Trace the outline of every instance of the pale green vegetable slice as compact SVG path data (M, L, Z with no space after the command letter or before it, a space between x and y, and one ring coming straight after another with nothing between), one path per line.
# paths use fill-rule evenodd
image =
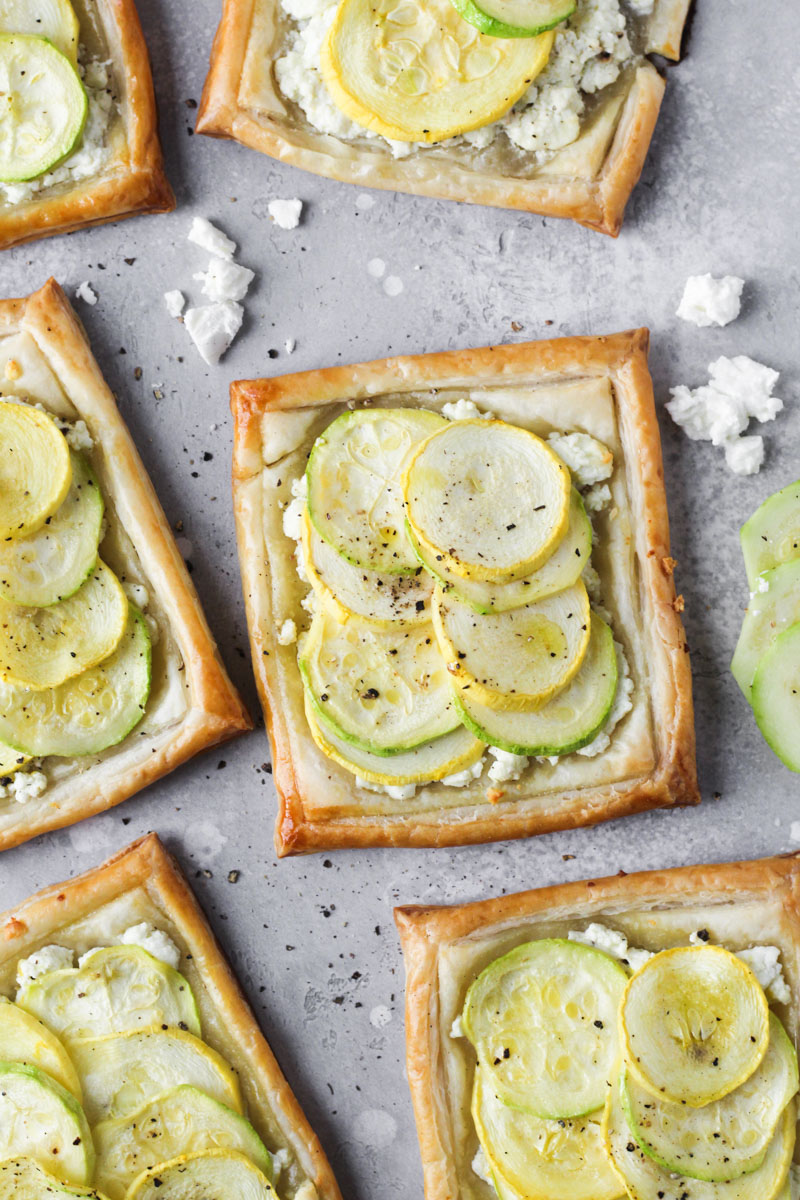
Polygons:
M71 453L72 478L70 489L61 505L38 531L26 537L0 541L0 598L17 605L48 606L68 597L78 590L95 567L102 527L104 507L101 491L87 461L80 455Z
M487 1084L504 1103L547 1120L580 1117L602 1107L619 1048L616 1016L628 975L620 964L599 950L563 939L544 939L522 944L484 969L468 990L462 1017L464 1032L474 1046Z
M29 405L0 400L0 445L3 449L0 459L0 539L26 536L36 531L59 507L68 493L71 481L71 466L69 449L65 438L49 415ZM2 139L2 122L0 122L0 139ZM2 68L0 64L0 85L2 80Z
M0 742L0 782L6 782L7 778L12 775L27 763L31 761L31 757Z
M77 62L80 30L78 20L70 0L0 0L0 33L37 35L45 38L72 61Z
M406 408L402 409L363 409L341 414L315 441L307 466L308 511L318 533L352 564L368 569L394 573L414 573L418 568L418 562L406 536L401 478L406 462L418 444L446 422L444 418L427 410Z
M53 45L41 37L15 33L0 35L0 95L4 96L0 116L0 181L8 183L33 180L55 167L73 151L83 131L88 111L87 93L72 61Z
M101 1193L94 1190L72 1185L56 1179L54 1175L40 1167L38 1163L31 1158L19 1158L0 1162L0 1200L53 1200L53 1198L82 1198L82 1200L107 1200Z
M750 599L735 652L731 664L731 671L747 699L751 700L752 683L761 659L780 634L800 620L800 559L786 562L760 575Z
M640 1147L660 1166L668 1172L706 1181L724 1181L752 1172L762 1164L783 1112L799 1089L797 1053L777 1016L770 1013L770 1043L764 1058L750 1077L722 1099L698 1108L657 1099L625 1071L621 1081L623 1107L628 1126Z
M107 1034L174 1026L200 1036L200 1019L195 999L188 981L178 971L136 946L116 946L97 949L79 967L48 972L22 987L17 996L17 1004L41 1019L46 1025L64 1039L94 1038Z
M532 37L551 29L569 17L576 7L576 0L480 0L480 5L473 0L452 0L456 9L463 18L485 35L504 38L523 37Z
M234 1197L238 1200L277 1200L277 1196L268 1178L242 1154L224 1150L216 1150L192 1155L183 1155L144 1172L130 1186L126 1194L126 1200L229 1200Z
M800 558L800 480L782 489L765 500L748 521L742 526L740 537L750 591L757 591L759 576L764 572L789 561Z
M765 994L750 968L734 954L718 945L671 948L654 956L629 980L620 1010L620 1031L626 1065L639 1083L657 1097L698 1108L721 1099L750 1077L764 1058L769 1040L769 1012Z
M4 997L0 997L0 1060L24 1063L38 1068L68 1091L80 1102L82 1098L81 1085L74 1065L65 1048L55 1034L35 1016L9 1001Z
M57 1177L69 1183L84 1185L91 1181L94 1164L94 1149L91 1132L79 1102L61 1085L34 1066L11 1062L0 1062L0 1161L25 1157L32 1158Z
M800 773L800 623L796 623L778 636L759 662L753 682L751 700L756 720L767 743L789 769Z

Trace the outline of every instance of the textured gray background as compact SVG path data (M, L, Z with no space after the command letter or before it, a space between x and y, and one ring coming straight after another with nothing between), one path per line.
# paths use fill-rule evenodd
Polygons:
M143 218L7 251L0 260L0 295L25 295L53 273L70 291L89 278L100 296L97 307L76 304L172 522L184 521L184 550L228 666L254 712L257 704L247 653L229 490L231 433L226 389L232 379L383 356L559 334L600 333L647 323L653 332L652 364L659 406L673 384L706 382L706 365L719 354L746 353L779 369L787 409L766 432L769 456L760 476L743 480L728 474L720 451L687 440L665 416L662 422L672 529L693 663L703 806L697 810L650 814L602 827L520 843L446 851L343 852L275 863L272 850L274 803L263 728L197 760L114 811L7 853L0 862L0 904L4 909L40 886L86 869L142 832L156 828L182 861L327 1152L348 1198L421 1195L418 1153L403 1069L402 965L390 912L396 902L454 902L604 872L760 855L791 848L790 823L800 817L800 784L767 750L727 668L747 596L737 527L767 494L800 475L797 331L797 148L800 143L800 74L796 54L797 12L794 0L702 0L692 23L685 62L670 71L670 87L646 168L618 242L558 221L374 192L371 208L357 189L302 174L235 145L190 135L219 8L218 0L138 0L154 66L168 169L180 203L175 215ZM184 239L193 212L212 217L240 243L240 259L258 271L243 333L221 366L207 369L161 302L165 288L188 287L207 257ZM726 330L698 330L673 318L686 275L738 273L748 280L742 317ZM283 232L266 217L269 198L294 196L306 202L301 229ZM390 298L366 269L373 256L404 282L402 294ZM289 337L298 339L293 357L282 348Z

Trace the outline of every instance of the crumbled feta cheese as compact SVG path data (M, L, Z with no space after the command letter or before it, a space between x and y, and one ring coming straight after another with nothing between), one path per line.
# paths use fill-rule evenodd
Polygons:
M287 506L283 514L282 522L285 535L294 541L299 542L302 537L302 533L306 500L301 497L295 497Z
M687 279L681 301L676 313L678 317L699 327L708 327L714 325L721 327L727 325L738 317L741 305L741 295L744 285L744 280L734 276L715 278L708 274L691 276Z
M237 334L242 324L244 310L240 304L233 302L220 302L189 309L185 314L184 323L195 345L207 364L215 365L230 346Z
M598 512L603 510L611 501L612 497L610 489L607 484L600 484L589 489L583 496L584 506L588 512Z
M734 437L725 443L725 456L728 467L735 473L741 475L757 474L763 464L765 455L764 440L760 435L745 437Z
M472 782L479 778L482 773L485 759L481 758L471 766L453 774L443 777L441 781L445 786L460 788L467 786Z
M494 746L488 746L489 753L494 759L488 770L488 778L494 782L505 782L518 780L523 772L528 767L529 759L525 756L507 752Z
M583 931L568 931L568 939L600 950L612 957L630 966L633 971L637 971L653 956L652 952L630 946L625 935L600 923L592 923Z
M187 236L189 240L216 257L231 260L237 248L236 243L204 217L194 217L189 232Z
M180 290L175 289L164 293L164 300L169 315L174 318L180 317L186 304L185 298Z
M613 455L610 449L600 441L585 433L575 433L565 434L553 433L547 436L547 442L568 467L577 486L582 488L602 482L612 474L614 468Z
M121 945L132 945L139 946L160 961L177 969L179 965L181 956L180 950L171 938L164 932L154 927L147 922L142 922L125 930L118 940Z
M56 970L72 968L74 961L74 951L61 946L55 944L45 946L27 957L18 961L16 972L17 987L21 988L43 975Z
M143 585L133 582L124 582L123 589L129 601L142 610L146 609L150 600L148 589Z
M291 199L276 199L269 202L268 209L271 218L279 227L285 230L293 230L299 225L302 212L303 204L301 200L295 198Z
M611 744L611 735L618 724L633 707L632 696L634 685L626 655L620 644L615 639L614 644L617 660L618 683L616 693L608 716L600 731L590 743L575 752L585 757L593 757L605 752Z
M288 646L296 642L298 634L296 623L291 619L287 619L282 624L278 634L277 641L280 646Z
M452 421L482 419L494 419L494 414L488 411L482 410L471 400L464 398L459 398L458 400L445 403L442 407L441 412L444 417Z
M491 1173L490 1165L482 1146L479 1147L471 1163L472 1171L480 1178L494 1189L494 1182Z
M450 1031L450 1036L453 1038L461 1038L465 1036L462 1021L461 1014L459 1014L452 1023Z
M98 297L91 285L88 281L83 281L76 290L75 294L77 298L92 306L96 305L98 301Z
M599 574L591 563L587 563L582 573L582 578L590 598L593 604L597 605L600 601L602 597L602 586Z
M22 804L37 798L45 791L48 785L47 775L40 771L17 771L9 776L4 775L0 781L0 799L11 799L17 803Z
M800 821L791 821L789 832L791 841L800 842Z
M283 1171L287 1169L291 1161L291 1154L287 1148L282 1147L279 1150L271 1152L273 1175L273 1181L276 1182Z
M784 406L784 402L772 394L780 377L779 372L746 356L741 355L731 358L721 356L709 365L710 381L709 386L721 393L738 399L748 418L753 418L762 423L774 420Z
M310 1181L306 1179L300 1186L295 1193L294 1200L319 1200L319 1194L314 1184Z
M255 276L253 271L228 259L216 257L211 259L207 271L194 274L194 279L202 282L202 292L214 302L239 301L244 299Z
M290 338L285 340L285 350L288 355L292 354L296 347L296 339Z
M413 784L401 785L377 785L365 780L361 776L356 776L356 786L369 791L386 794L392 799L400 801L414 799L418 785Z
M655 4L655 0L626 0L628 8L637 16L647 16L653 13Z
M772 946L759 946L737 952L737 956L750 967L764 990L778 1003L787 1004L791 1003L791 992L784 976L778 947Z
M91 450L95 444L84 421L79 420L75 422L64 422L59 424L71 449L79 453Z

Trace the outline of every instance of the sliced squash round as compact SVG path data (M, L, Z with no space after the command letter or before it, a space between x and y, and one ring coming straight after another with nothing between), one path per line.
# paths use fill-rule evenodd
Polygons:
M316 439L310 455L306 474L308 485L308 513L318 533L351 564L371 570L395 573L416 573L419 564L406 536L401 476L408 458L418 444L446 423L444 418L426 409L362 409L342 414Z
M88 96L74 64L66 55L42 37L15 33L0 35L0 91L3 95L3 107L0 122L0 181L8 183L34 180L57 165L73 151L83 131L88 111Z
M126 1193L126 1200L225 1200L279 1200L268 1178L242 1154L226 1150L214 1150L192 1155L182 1155L148 1170L135 1179Z
M37 35L46 39L73 62L77 63L79 40L79 23L70 0L0 0L0 33Z
M414 538L426 554L440 557L451 571L466 578L492 582L506 582L527 577L554 553L569 525L571 485L568 468L545 442L527 430L499 421L469 420L452 422L431 436L416 450L405 472L403 486L409 524Z
M464 1032L475 1048L487 1088L492 1089L501 1102L546 1120L577 1118L604 1106L609 1078L618 1054L617 1012L628 976L620 964L596 948L563 939L542 939L520 945L485 968L468 990L462 1017Z
M91 1132L80 1104L71 1093L35 1066L12 1062L0 1062L0 1160L23 1158L32 1158L53 1175L69 1183L84 1185L91 1181L94 1164L94 1149Z
M344 114L363 127L392 140L435 142L490 124L505 114L527 89L546 64L554 42L552 32L528 40L487 38L460 17L448 0L377 0L342 0L322 48L321 73L332 99Z
M5 783L7 778L31 761L31 757L0 742L0 782Z
M0 400L0 446L4 447L0 460L0 540L26 536L36 531L59 507L67 495L71 481L71 466L69 449L65 438L49 415L29 405ZM0 78L2 74L2 63L0 59Z
M753 515L741 528L740 537L750 591L757 591L759 576L764 572L791 560L800 558L800 479L769 497L763 502Z
M672 948L655 955L629 980L620 1010L620 1030L626 1065L637 1081L655 1096L679 1104L698 1107L720 1100L747 1080L763 1060L769 1041L769 1010L764 992L750 968L734 954L718 945Z
M473 0L452 0L456 9L464 19L488 36L507 38L516 37L532 37L551 29L569 17L576 7L576 0L480 0L480 5Z
M782 632L762 657L756 670L752 685L751 701L758 726L766 742L790 770L800 773L800 621Z
M81 1102L82 1092L79 1078L72 1060L61 1042L52 1031L35 1016L9 1001L4 997L0 997L0 1060L19 1062L35 1067L49 1076Z
M760 661L779 636L800 620L800 558L786 562L761 574L750 599L731 665L731 671L745 696L750 702L753 682Z
M72 1185L56 1179L54 1175L43 1169L33 1158L18 1158L0 1163L0 1200L53 1200L53 1198L82 1198L82 1200L108 1200L95 1190Z

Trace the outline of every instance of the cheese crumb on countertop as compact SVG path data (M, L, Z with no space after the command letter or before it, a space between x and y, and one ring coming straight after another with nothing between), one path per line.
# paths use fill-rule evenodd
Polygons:
M164 299L167 310L170 316L177 319L182 313L186 303L185 298L180 290L174 289L164 293Z
M239 301L244 299L255 276L253 271L230 260L214 257L210 262L206 272L195 273L194 279L202 283L202 292L214 302Z
M276 225L285 230L293 230L299 226L303 207L302 201L296 198L291 199L276 199L269 202L268 209L270 216Z
M716 278L709 274L691 276L687 279L681 301L676 313L678 317L699 327L725 326L740 316L741 296L745 280L735 276L727 276Z
M241 327L244 311L242 306L235 302L219 302L189 309L185 314L184 322L192 340L206 363L215 365L229 348Z
M16 978L17 986L21 988L32 982L39 977L49 972L73 967L75 952L62 946L54 944L45 946L27 957L20 960L17 965Z
M237 247L236 243L204 217L194 217L187 238L211 254L224 259L232 259Z
M88 281L83 281L76 290L75 294L77 298L92 306L96 305L98 301L98 297L91 285Z

